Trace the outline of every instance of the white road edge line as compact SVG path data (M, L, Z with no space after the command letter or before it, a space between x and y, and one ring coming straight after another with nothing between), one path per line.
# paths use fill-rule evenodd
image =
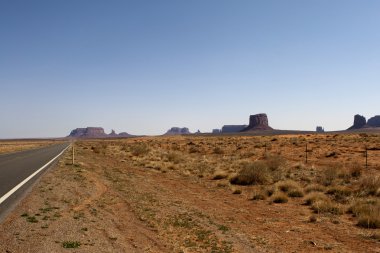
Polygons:
M28 177L4 195L0 198L0 204L1 204L14 193L26 183L41 171L51 164L53 162L67 150L71 145L70 145L64 149L64 150L51 160L43 166Z

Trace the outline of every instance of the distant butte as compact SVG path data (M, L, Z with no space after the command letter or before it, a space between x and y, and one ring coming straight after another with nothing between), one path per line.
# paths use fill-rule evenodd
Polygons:
M127 137L131 137L134 135L131 135L125 132L118 134L113 130L110 134L106 134L103 128L101 127L89 127L85 128L77 128L71 131L71 132L68 137L71 138L110 138Z
M353 126L352 126L346 130L362 129L361 128L365 127L366 123L366 118L363 116L358 114L354 116L354 121Z
M270 127L268 122L268 118L266 114L264 113L259 113L261 114L250 115L249 124L246 128L241 131L243 132L247 131L266 130L272 130L274 129Z
M348 130L366 129L369 128L379 128L380 126L380 115L375 116L371 118L370 118L367 122L365 117L361 115L358 114L354 116L354 125L347 129Z
M191 133L188 128L184 127L183 128L177 127L173 127L167 131L164 135L176 135L191 134Z

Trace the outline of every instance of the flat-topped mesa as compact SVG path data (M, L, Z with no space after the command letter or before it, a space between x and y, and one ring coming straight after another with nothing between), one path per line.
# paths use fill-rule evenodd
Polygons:
M105 133L103 128L99 127L89 127L85 128L79 128L75 129L70 133L69 137L88 138L100 138L107 137L107 134Z
M365 127L367 122L366 123L366 118L363 116L358 114L354 116L354 122L353 126L352 126L346 130L350 130L359 129Z
M178 135L187 134L191 134L188 128L184 127L183 128L177 127L173 127L167 131L164 135Z
M221 130L222 133L236 133L240 132L248 126L246 125L224 125Z
M380 115L377 115L373 117L369 119L368 120L367 125L370 127L380 127Z
M247 131L264 130L272 130L274 129L270 127L268 123L268 118L266 114L264 113L259 113L261 114L251 115L250 114L249 126L242 130L243 131Z
M113 130L112 130L110 134L106 134L103 128L99 127L89 127L85 128L79 128L72 130L69 136L67 137L76 138L112 138L125 137L129 137L134 136L125 132L118 134Z

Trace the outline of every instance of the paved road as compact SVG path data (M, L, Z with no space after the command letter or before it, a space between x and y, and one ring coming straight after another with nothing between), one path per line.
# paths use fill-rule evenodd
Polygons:
M4 217L10 211L23 196L25 192L32 184L43 172L47 168L57 160L55 160L70 144L68 143L63 143L46 147L14 153L0 155L0 222Z

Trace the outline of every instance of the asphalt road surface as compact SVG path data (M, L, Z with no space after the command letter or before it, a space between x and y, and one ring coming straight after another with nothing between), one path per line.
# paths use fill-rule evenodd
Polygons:
M43 172L50 166L56 162L58 157L69 147L70 143L63 143L54 145L46 147L19 152L0 155L0 221L15 207L17 203L27 192L30 187Z

